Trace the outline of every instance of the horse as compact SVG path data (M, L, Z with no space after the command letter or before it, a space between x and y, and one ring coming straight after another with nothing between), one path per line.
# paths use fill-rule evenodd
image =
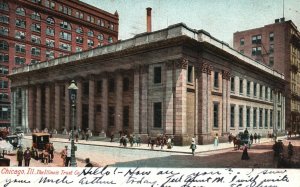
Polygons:
M237 138L234 136L233 138L234 150L240 150L241 144L241 140ZM236 147L237 147L237 148L236 149Z

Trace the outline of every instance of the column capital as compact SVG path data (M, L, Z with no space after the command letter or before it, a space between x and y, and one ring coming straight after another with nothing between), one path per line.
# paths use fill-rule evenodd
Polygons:
M178 59L176 62L176 67L179 69L186 69L188 64L188 59L184 58L180 58L182 59Z
M208 75L211 75L212 69L213 71L213 66L209 64L208 63L207 71Z
M223 70L222 71L222 78L226 80L230 80L231 74L229 71Z

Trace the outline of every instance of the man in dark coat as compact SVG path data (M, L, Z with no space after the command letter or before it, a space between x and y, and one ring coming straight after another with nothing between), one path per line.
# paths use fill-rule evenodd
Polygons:
M88 158L85 159L86 164L85 167L92 167L94 166L90 163L90 159Z
M17 152L17 156L18 166L22 166L23 158L23 152L21 147L20 146Z
M28 146L27 148L24 152L24 156L25 166L29 166L31 157L30 149Z

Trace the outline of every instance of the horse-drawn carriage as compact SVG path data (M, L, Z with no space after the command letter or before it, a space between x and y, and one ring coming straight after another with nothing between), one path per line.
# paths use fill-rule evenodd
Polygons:
M32 136L32 147L39 150L43 150L46 149L50 142L50 134L46 133L33 133Z
M246 133L240 132L237 136L233 137L234 149L238 150L246 144L246 145L250 145L249 134L250 133Z

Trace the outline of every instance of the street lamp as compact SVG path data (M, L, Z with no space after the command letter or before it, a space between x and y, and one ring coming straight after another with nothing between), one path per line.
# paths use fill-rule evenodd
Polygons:
M78 87L76 85L74 80L72 80L70 86L68 87L70 99L71 100L72 112L72 124L71 141L71 161L70 166L75 167L77 166L76 162L75 153L74 136L75 117L76 102L76 98Z

